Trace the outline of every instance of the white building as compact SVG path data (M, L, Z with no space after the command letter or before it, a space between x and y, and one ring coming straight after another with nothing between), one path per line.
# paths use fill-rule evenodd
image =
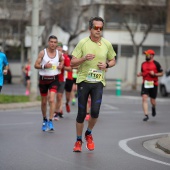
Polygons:
M103 32L103 37L110 41L117 53L117 65L114 67L108 70L107 76L107 80L113 80L120 79L124 82L128 84L132 84L134 75L135 63L135 58L133 50L133 45L130 33L127 29L124 23L125 18L134 33L135 31L134 38L135 42L138 44L141 42L144 36L144 32L146 31L148 24L147 22L149 18L153 21L152 28L147 36L147 38L139 49L139 54L138 71L140 71L140 65L144 60L143 51L147 49L153 49L156 53L155 60L159 61L162 66L164 70L170 66L170 53L164 53L168 51L165 50L166 44L165 45L166 25L166 15L159 19L155 20L153 12L157 10L157 13L161 12L159 15L166 12L167 0L149 0L145 1L135 0L81 0L82 7L89 6L88 16L99 16L105 19L105 28ZM72 45L75 46L78 41L84 37L89 36L89 31L81 34L77 39L72 42ZM142 79L138 77L138 83L141 83ZM146 16L143 15L146 14Z
M124 18L135 33L134 36L135 43L139 44L143 38L144 34L143 34L147 29L148 23L146 22L149 19L153 20L152 26L153 26L142 45L139 49L139 57L138 66L137 70L140 71L140 64L144 61L144 57L142 54L143 51L150 48L154 50L156 53L155 59L160 62L164 70L170 66L170 40L169 36L170 30L170 0L79 0L82 8L88 8L88 10L83 17L87 19L83 19L82 17L82 27L87 27L88 23L87 20L92 17L97 16L104 18L105 22L105 27L103 33L103 37L107 39L112 43L115 50L117 54L117 62L116 66L108 70L107 76L107 80L113 81L117 79L121 79L124 83L128 84L132 84L134 76L135 66L135 56L133 48L132 38L125 24ZM30 15L32 8L32 0L24 0L26 1L19 0L13 1L17 5L17 13L21 8L21 12L23 15L16 13L19 19L19 22L13 21L12 22L15 26L17 22L18 24L17 29L18 33L14 34L15 30L10 27L9 28L10 37L15 36L13 35L19 36L19 31L21 26L25 26L20 22L24 23L28 22L30 26ZM67 42L69 37L68 32L64 34L62 30L54 25L52 29L52 33L57 34L60 41ZM47 16L43 18L48 18L49 13L47 5L47 1L43 0L39 0L41 12L41 16ZM81 39L89 35L88 27L86 32L82 33L75 39L71 41L70 52ZM20 68L19 63L15 63L10 65L14 75L18 76L22 74ZM60 0L52 0L48 2L50 2L54 5L59 6L58 3L64 3ZM0 4L4 4L6 1L5 6L9 7L10 4L7 4L7 0L0 0ZM156 14L161 16L159 20L154 20ZM1 15L0 20L1 23L5 21ZM76 17L75 13L71 15L73 19ZM141 78L138 78L138 83L141 83ZM14 14L13 14L10 19L14 18ZM4 8L0 7L0 12ZM47 24L48 19L44 20ZM74 21L70 24L75 25ZM2 39L0 36L0 44ZM16 11L16 10L13 10L13 13ZM0 24L3 26L5 24ZM84 24L83 22L86 20Z

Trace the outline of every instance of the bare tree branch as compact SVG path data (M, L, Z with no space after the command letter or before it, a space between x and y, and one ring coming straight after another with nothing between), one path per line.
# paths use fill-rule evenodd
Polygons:
M147 29L144 33L144 34L143 38L139 44L139 47L142 46L148 35L152 28L152 25L149 25Z
M136 89L137 83L136 74L137 74L139 51L139 49L143 44L147 38L152 29L154 24L161 25L165 17L166 9L160 5L156 5L160 3L160 1L158 0L133 0L133 4L132 2L128 5L124 5L121 0L116 0L116 1L119 5L117 8L119 7L120 14L121 14L123 19L122 21L129 33L133 44L133 51L135 56L134 71L134 75L133 88ZM135 35L139 32L138 27L141 23L145 26L143 31L139 31L143 33L143 36L141 40L137 43L135 40Z

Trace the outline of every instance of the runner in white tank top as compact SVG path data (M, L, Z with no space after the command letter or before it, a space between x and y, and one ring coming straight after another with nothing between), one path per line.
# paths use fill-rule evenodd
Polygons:
M40 74L39 81L39 88L41 96L41 107L43 119L42 131L54 131L53 123L52 120L55 107L55 96L57 91L58 81L58 75L63 66L63 62L62 53L57 50L56 49L58 41L56 36L53 35L48 38L48 47L40 52L34 66L37 69L39 69L39 76ZM49 121L48 121L46 112L47 110L47 100L48 102L50 107L49 112Z
M39 71L39 75L46 76L52 76L60 74L61 71L57 68L59 65L59 57L58 52L59 54L58 50L56 50L56 54L55 57L51 58L48 56L47 49L44 49L44 56L41 62L41 65L44 66L45 66L46 63L48 63L52 64L52 67L51 68L41 69Z

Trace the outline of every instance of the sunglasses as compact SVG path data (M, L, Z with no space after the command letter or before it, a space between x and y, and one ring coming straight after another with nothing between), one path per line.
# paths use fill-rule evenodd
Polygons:
M103 27L95 26L91 27L95 30L98 30L98 28L101 32L103 29Z

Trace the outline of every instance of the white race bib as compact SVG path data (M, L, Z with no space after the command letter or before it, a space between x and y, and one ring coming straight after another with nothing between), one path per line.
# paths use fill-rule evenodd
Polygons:
M144 87L147 88L154 88L154 81L149 81L145 80L144 83Z
M87 81L94 82L101 82L103 78L103 75L101 70L91 69L90 69L86 78Z
M68 78L68 71L65 70L64 73L64 77L67 78Z

